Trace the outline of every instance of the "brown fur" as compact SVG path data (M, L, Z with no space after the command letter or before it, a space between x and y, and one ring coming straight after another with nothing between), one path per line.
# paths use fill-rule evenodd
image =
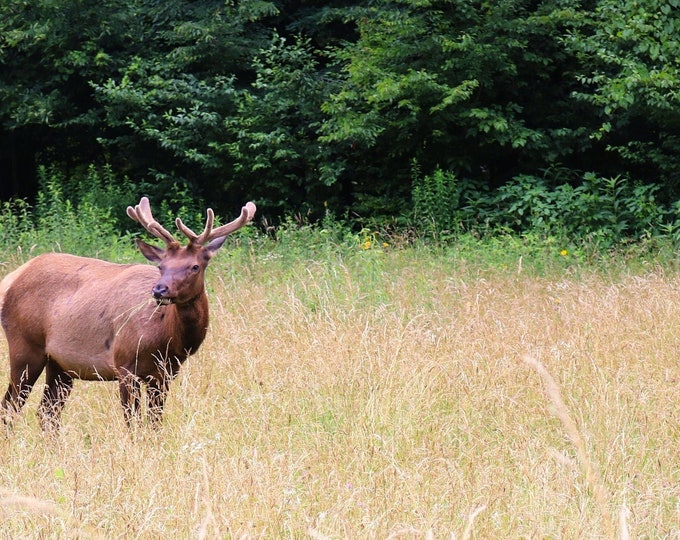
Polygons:
M0 284L0 318L8 341L10 358L10 383L1 405L5 411L19 412L41 373L46 370L46 386L39 408L39 416L44 429L58 426L60 413L73 386L73 379L118 381L126 421L138 414L142 384L146 384L148 408L152 421L160 420L169 383L176 375L182 362L197 351L206 336L209 318L208 302L204 284L204 272L211 258L224 242L226 235L203 246L192 243L184 247L172 241L163 249L138 241L139 248L147 258L159 264L159 268L143 264L121 265L95 259L57 253L41 254L7 276Z

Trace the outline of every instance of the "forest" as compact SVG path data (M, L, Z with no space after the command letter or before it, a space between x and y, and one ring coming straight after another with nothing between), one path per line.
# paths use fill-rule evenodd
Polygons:
M439 233L540 230L570 236L597 236L614 241L652 234L676 234L680 221L678 178L680 154L680 0L507 0L495 2L462 0L372 0L368 1L258 0L8 0L0 4L0 196L5 201L20 199L32 202L47 183L76 199L94 189L103 189L120 209L143 194L172 208L211 205L221 214L233 214L246 199L255 201L265 222L273 225L295 215L313 221L329 215L365 226L431 229Z

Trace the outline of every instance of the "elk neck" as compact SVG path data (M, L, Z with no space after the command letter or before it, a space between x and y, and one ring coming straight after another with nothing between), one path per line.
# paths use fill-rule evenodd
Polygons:
M175 336L176 344L189 354L194 354L202 343L207 333L209 318L209 307L206 293L204 291L188 302L179 304L175 303L159 307L161 318L165 324L172 327L172 331L168 335Z

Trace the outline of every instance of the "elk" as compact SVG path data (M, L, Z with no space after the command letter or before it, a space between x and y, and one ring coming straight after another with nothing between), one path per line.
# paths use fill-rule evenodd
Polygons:
M97 259L58 253L46 253L32 259L5 277L0 284L0 317L9 347L10 382L1 404L5 419L17 415L21 410L40 374L46 372L44 391L38 409L41 428L46 431L58 428L61 412L72 389L74 379L118 381L125 419L129 426L133 418L141 418L140 401L145 386L148 418L155 426L160 422L169 385L184 361L198 350L206 335L209 321L209 309L205 286L205 271L209 262L229 235L252 220L257 207L250 201L243 207L240 216L230 223L214 228L214 212L208 208L204 231L197 235L177 217L176 228L189 240L184 247L153 217L148 199L144 196L138 205L126 207L128 216L165 244L164 249L136 239L137 246L146 259L157 264L117 264Z

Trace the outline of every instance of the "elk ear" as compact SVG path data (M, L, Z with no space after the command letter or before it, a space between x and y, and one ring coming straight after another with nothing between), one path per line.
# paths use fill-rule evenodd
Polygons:
M139 239L136 239L137 246L141 252L149 261L158 263L162 260L165 255L166 250L149 244Z
M216 251L220 249L225 242L228 235L218 237L208 243L204 247L206 251L211 258L216 252Z

